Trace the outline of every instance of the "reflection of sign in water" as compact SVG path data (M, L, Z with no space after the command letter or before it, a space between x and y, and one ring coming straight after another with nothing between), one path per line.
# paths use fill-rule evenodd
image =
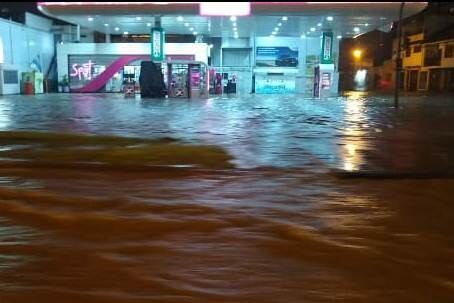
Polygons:
M282 47L256 47L256 66L270 66L293 67L298 67L298 48Z
M163 30L160 28L153 28L151 31L151 36L150 34L151 40L151 60L154 61L162 61L164 56L163 55L163 47L164 39Z
M321 60L321 64L331 64L332 62L332 51L333 33L331 32L324 32L322 38L322 49Z
M88 62L81 65L76 63L72 65L72 70L70 74L71 77L78 77L79 80L82 80L83 78L87 80L91 80L92 78L92 68L94 64L90 59Z
M314 69L314 82L313 93L313 97L320 97L320 67L318 66L317 65Z

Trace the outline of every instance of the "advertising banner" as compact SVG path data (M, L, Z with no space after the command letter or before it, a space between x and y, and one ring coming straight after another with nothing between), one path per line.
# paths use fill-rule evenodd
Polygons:
M164 33L162 28L152 28L151 31L150 35L151 45L151 61L155 62L159 62L163 61L164 57Z
M282 47L256 47L256 67L297 67L299 62L298 61L298 48Z
M322 39L322 51L320 61L321 64L329 64L333 63L332 49L333 47L333 33L331 32L323 32Z

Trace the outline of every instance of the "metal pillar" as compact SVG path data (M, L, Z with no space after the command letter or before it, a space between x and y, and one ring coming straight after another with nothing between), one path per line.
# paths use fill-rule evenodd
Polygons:
M155 16L155 23L154 21L155 25L154 23L155 28L161 28L161 16Z
M76 25L76 42L80 42L80 25Z
M401 25L403 10L405 2L402 2L400 6L399 13L399 20L397 26L397 53L396 57L395 74L395 80L394 101L394 107L398 109L399 103L399 92L401 73L402 66L401 51L401 43L402 29Z

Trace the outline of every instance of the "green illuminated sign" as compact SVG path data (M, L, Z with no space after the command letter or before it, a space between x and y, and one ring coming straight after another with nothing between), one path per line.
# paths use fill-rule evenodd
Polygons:
M332 54L333 42L333 33L331 32L323 32L322 39L322 48L320 62L322 64L332 64L333 62Z
M154 62L159 62L163 61L164 57L164 33L162 28L152 28L151 31L150 35L151 49L151 60Z

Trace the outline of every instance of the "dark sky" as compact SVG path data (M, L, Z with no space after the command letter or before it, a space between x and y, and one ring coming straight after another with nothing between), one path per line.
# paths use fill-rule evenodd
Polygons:
M57 19L51 18L41 13L37 8L37 2L0 2L0 17L3 18L8 19L11 17L14 21L18 21L25 12L28 12L44 17L54 20L54 24L68 24L64 22Z

